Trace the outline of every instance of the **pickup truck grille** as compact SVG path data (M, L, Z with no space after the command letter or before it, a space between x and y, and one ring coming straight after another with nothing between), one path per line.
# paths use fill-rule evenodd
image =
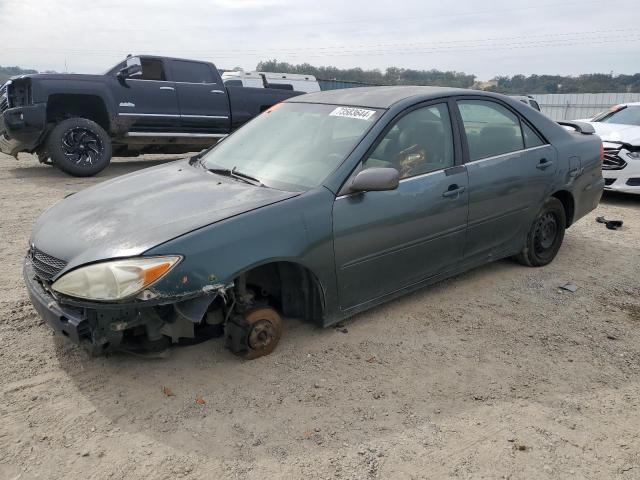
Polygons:
M29 252L29 256L31 259L37 277L42 280L48 282L52 280L67 264L65 261L58 259L43 252L34 247L32 247Z
M9 85L5 84L0 87L0 114L9 108L8 91L8 86Z
M623 159L619 157L620 148L605 148L604 151L603 170L620 170L626 167L626 163Z

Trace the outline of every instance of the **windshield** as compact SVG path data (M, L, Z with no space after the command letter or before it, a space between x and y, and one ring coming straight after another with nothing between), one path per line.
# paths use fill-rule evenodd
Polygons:
M593 119L594 122L613 123L640 126L640 106L627 106L619 108L614 111L610 111L600 114Z
M204 168L215 170L231 170L256 179L265 186L292 191L304 191L320 185L326 177L338 167L359 142L381 114L381 110L331 105L296 103L284 103L276 105L257 117L203 155L200 162Z

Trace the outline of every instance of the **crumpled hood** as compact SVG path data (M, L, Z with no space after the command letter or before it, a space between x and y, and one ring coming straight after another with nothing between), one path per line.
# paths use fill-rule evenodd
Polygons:
M587 122L593 126L596 132L601 138L603 141L627 143L636 146L640 146L640 126L598 122Z
M233 179L213 174L199 167L191 166L188 160L181 160L119 177L84 190L59 202L42 214L36 223L31 238L31 244L47 254L69 263L63 272L79 265L105 259L138 255L153 247L201 227L298 195L294 193L249 185Z

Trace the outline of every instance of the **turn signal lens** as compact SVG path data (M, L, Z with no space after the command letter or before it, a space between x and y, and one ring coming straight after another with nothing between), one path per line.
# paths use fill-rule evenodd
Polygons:
M73 297L91 300L103 301L120 300L134 295L153 284L165 275L180 261L181 257L177 256L168 256L164 257L142 257L104 262L93 264L73 270L60 278L50 287L55 291Z

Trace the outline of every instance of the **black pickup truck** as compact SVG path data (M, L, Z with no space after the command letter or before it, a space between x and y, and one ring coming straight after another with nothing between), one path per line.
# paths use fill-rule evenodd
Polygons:
M17 77L4 84L0 90L0 151L16 157L19 152L36 153L41 162L51 164L74 176L92 176L107 167L112 156L134 156L143 153L182 153L202 149L215 143L252 118L280 101L302 93L268 88L225 87L215 65L206 62L154 56L131 56L102 75L58 74L36 74Z

